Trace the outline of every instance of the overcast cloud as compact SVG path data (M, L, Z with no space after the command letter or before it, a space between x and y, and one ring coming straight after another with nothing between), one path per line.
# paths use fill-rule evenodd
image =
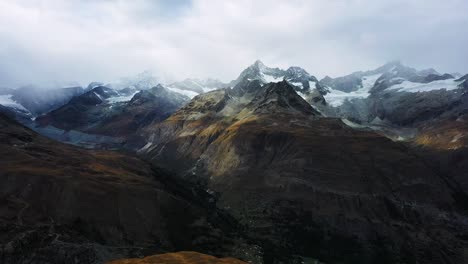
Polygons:
M91 81L111 81L124 76L131 76L147 69L162 77L180 79L187 77L215 77L225 81L236 78L242 69L259 59L272 66L285 67L293 65L300 66L318 77L343 75L354 71L374 68L388 61L398 59L410 66L421 68L433 67L442 72L455 72L468 73L468 0L290 0L286 1L246 0L169 0L165 1L139 0L97 0L1 0L0 5L0 86L14 86L30 83L50 81L77 81L84 85Z

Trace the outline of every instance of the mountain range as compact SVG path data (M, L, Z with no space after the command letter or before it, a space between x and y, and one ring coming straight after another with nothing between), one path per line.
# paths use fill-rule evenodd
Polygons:
M468 146L468 75L440 73L433 69L417 70L395 61L373 70L357 72L342 77L317 79L301 67L273 68L256 61L229 83L214 80L185 79L179 82L163 83L147 72L136 77L122 80L115 84L92 83L85 88L78 87L53 90L31 101L24 89L1 89L0 141L2 158L0 218L4 231L1 241L2 255L6 263L27 263L46 258L65 263L78 257L80 263L98 263L119 258L129 258L184 250L197 251L220 257L234 257L250 263L458 263L467 262L468 238Z

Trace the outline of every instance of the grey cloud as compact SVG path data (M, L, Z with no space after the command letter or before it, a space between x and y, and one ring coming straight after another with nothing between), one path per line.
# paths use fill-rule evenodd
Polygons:
M147 0L124 1L120 0L83 1L35 0L16 0L0 2L0 86L50 81L78 81L84 83L96 80L107 82L123 76L133 75L147 69L167 78L204 77L216 77L227 81L235 78L242 69L258 58L271 65L285 67L292 65L302 66L311 73L319 76L330 75L335 76L375 67L390 60L399 59L412 67L434 67L446 72L468 72L468 53L464 50L468 43L468 19L464 12L468 7L468 2L461 0L436 1L432 0L385 0L381 1L363 0L327 0L259 1L235 0L226 1L204 0L153 1Z

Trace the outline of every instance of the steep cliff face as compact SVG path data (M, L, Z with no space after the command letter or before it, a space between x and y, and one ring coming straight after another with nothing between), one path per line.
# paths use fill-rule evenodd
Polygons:
M194 185L187 184L137 158L115 152L99 151L89 151L49 140L24 127L4 116L0 115L0 192L0 254L2 263L99 263L111 259L149 255L159 252L182 250L197 250L211 254L244 256L235 248L251 247L236 238L237 224L225 213L216 209L213 204L213 197L204 190Z
M220 90L199 96L162 123L144 128L150 142L139 151L156 163L183 174L189 179L202 183L219 195L218 205L227 209L249 228L250 234L265 247L266 259L281 259L281 255L295 254L321 258L328 262L385 263L456 263L462 260L466 242L459 234L464 232L466 217L463 212L464 192L448 183L446 176L437 173L408 147L390 140L373 132L351 128L338 119L324 118L299 96L287 81L263 85L258 81L244 81L232 89Z

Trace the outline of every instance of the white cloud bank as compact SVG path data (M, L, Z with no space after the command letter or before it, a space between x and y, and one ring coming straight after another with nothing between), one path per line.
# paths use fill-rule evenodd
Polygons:
M0 86L11 86L44 81L78 81L84 84L91 81L110 81L149 69L160 75L172 78L199 77L216 77L226 81L233 79L243 68L259 58L268 65L286 67L292 65L302 66L312 74L323 76L327 74L334 76L346 74L356 70L373 68L389 60L400 59L411 66L420 67L434 67L447 72L455 71L468 72L468 15L468 0L447 0L443 1L427 0L291 0L287 1L245 0L182 0L174 1L128 0L80 0L12 0L0 2Z

